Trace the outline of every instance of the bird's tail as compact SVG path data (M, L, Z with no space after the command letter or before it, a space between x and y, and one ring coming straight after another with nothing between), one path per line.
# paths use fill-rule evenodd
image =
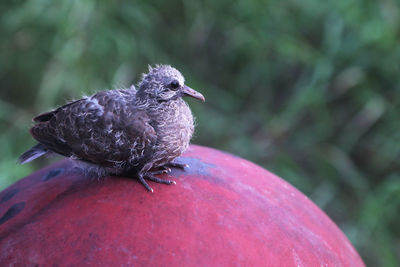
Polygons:
M39 157L40 157L48 152L49 152L47 148L42 145L42 144L39 143L37 144L25 152L19 157L18 162L21 164L23 164L31 161Z

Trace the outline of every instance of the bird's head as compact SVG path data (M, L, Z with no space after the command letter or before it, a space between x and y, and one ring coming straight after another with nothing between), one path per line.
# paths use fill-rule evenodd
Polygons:
M184 84L184 78L180 72L176 69L168 65L157 65L154 67L149 67L149 72L143 75L142 79L139 85L139 89L136 95L141 99L149 99L154 100L158 102L163 102L168 101L175 100L184 96L189 96L200 100L205 101L205 99L203 95L189 87Z

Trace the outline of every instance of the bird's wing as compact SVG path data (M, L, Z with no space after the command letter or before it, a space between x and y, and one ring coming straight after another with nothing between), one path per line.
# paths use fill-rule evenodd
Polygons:
M125 162L132 162L143 157L150 144L155 143L157 138L155 130L150 124L150 119L147 113L143 110L136 108L133 102L134 98L134 94L128 90L111 90L98 93L93 96L70 103L51 112L40 115L37 124L32 127L31 133L34 138L51 150L62 155L72 157L106 166L114 167Z
M61 110L67 108L68 106L75 105L80 102L88 100L86 99L88 98L83 98L78 100L72 101L66 104L51 111L39 114L32 119L33 122L43 122L48 121L56 114ZM122 95L128 97L134 98L135 95L137 91L134 85L131 85L129 89L122 89L107 91L99 92L92 97L97 98L102 98L104 99L107 94L102 93L105 92L111 92L110 96L114 96L116 95L120 96Z
M84 98L82 99L76 100L68 103L58 108L48 112L42 113L36 116L31 120L34 122L43 122L48 121L58 112L62 109L74 104L75 104L78 102L80 102L86 100L86 98Z

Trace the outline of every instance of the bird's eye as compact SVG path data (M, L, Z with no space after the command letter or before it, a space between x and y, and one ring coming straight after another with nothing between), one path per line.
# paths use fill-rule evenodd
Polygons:
M179 82L175 80L171 82L169 86L172 90L176 90L179 86Z

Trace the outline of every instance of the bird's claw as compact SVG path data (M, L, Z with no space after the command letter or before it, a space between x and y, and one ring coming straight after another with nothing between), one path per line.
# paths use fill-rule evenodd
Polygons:
M149 173L143 174L138 176L139 181L140 181L147 190L151 192L155 192L154 191L149 185L146 181L145 179L158 183L169 185L174 184L176 184L176 182L172 180L162 179L154 176L154 172L151 172L151 174Z

